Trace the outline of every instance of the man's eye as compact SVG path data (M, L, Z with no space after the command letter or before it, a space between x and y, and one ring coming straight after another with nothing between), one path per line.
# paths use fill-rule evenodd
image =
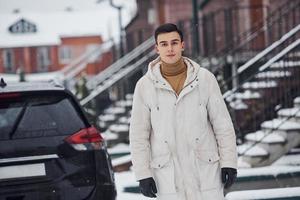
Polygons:
M168 45L166 43L162 43L164 44L162 44L160 45L164 47Z
M177 42L172 42L172 45L177 45L179 43Z

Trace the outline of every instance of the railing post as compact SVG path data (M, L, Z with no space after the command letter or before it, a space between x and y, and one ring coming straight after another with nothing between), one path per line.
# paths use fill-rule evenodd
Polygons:
M193 50L192 54L198 57L200 55L199 40L199 31L198 8L198 4L197 0L192 0L193 8L193 18L192 22L193 38Z

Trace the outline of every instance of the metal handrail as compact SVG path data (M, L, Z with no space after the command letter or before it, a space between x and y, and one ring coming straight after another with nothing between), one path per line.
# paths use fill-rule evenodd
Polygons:
M69 64L60 70L61 73L66 74L70 73L70 71L74 70L80 63L85 61L96 53L96 54L99 53L99 54L103 52L105 50L111 47L112 45L112 41L108 41L108 42L103 43L99 45L100 46L96 48L91 51L87 51L83 54L77 58L75 59Z
M133 50L117 61L111 65L94 77L89 80L88 79L87 86L90 90L91 89L95 88L99 84L108 78L113 74L122 68L127 65L132 61L137 58L148 50L154 46L154 39L155 38L151 37L144 42Z
M250 67L273 50L282 44L288 39L300 31L300 24L294 28L283 36L277 41L275 42L269 47L264 50L239 68L237 74L229 78L226 82L226 83L221 86L222 87L223 86L233 79L238 77L241 73ZM229 90L223 94L223 97L226 98L233 94L236 91L240 88L242 84L239 84L239 85L230 90ZM266 63L267 64L268 62L268 66L275 62L284 55L283 53L279 53ZM299 41L297 40L283 50L283 52L287 52L291 50L296 46L297 46ZM263 65L265 70L267 68L266 65ZM252 78L255 74L252 76L249 77ZM257 72L257 73L261 71L261 70ZM246 79L249 80L249 79L250 78ZM280 57L278 56L281 55ZM278 59L273 59L276 58Z
M241 34L241 37L245 37L244 39L239 37L239 41L241 41L238 45L238 46L232 48L233 44L234 46L235 39L232 40L227 46L216 53L209 57L221 57L225 59L230 55L234 54L234 53L239 51L242 47L246 46L249 42L253 41L260 33L266 30L267 30L270 25L274 24L274 22L280 20L284 17L290 13L290 11L300 7L300 2L296 2L295 6L291 6L288 4L286 4L286 7L282 7L279 9L275 11L268 17L259 22L258 25L263 24L264 25L259 28L258 27L252 28ZM220 70L222 70L222 66L218 64L218 66L212 69L214 73L216 73ZM253 30L254 28L254 32L252 32ZM276 14L280 13L279 14L279 15ZM284 10L283 12L281 11Z
M109 80L110 81L105 81L95 87L89 95L80 101L80 104L83 106L93 99L94 98L106 90L118 81L127 75L131 72L143 66L142 64L148 60L150 58L155 55L155 51L153 48L153 50L144 56L136 62L135 63L128 66L121 71L123 72L120 72L117 74L112 75Z

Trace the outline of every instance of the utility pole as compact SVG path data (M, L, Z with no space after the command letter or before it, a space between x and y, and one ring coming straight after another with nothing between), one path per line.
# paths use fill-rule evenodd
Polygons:
M122 19L121 12L123 7L121 6L116 6L115 3L114 5L112 0L109 0L111 6L114 8L118 9L118 13L119 17L118 15L119 20L117 21L119 21L120 35L120 57L123 57L124 53L123 40L123 32L122 23Z
M192 0L193 12L192 28L193 32L193 55L196 56L200 56L199 39L199 31L198 26L199 28L198 11L198 4L197 0Z

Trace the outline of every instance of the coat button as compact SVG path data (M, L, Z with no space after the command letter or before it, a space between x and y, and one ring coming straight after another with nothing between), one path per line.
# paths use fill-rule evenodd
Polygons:
M192 88L193 88L193 85L189 86Z
M209 159L209 162L211 162L211 159Z
M160 165L159 163L158 167L162 166Z

